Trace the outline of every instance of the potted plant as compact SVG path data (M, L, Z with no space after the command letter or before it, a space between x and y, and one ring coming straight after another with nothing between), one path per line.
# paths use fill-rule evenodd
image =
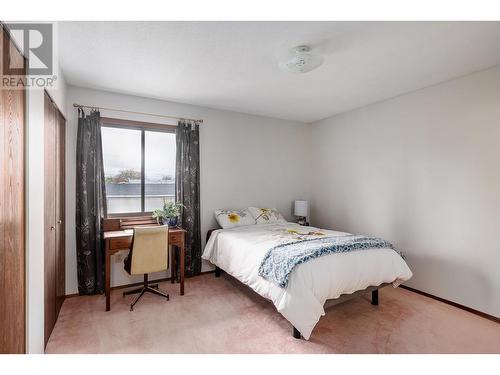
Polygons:
M167 202L164 199L163 208L159 209L155 209L152 214L152 217L157 219L158 224L163 225L167 224L170 227L175 227L177 224L179 215L181 211L181 207L185 207L179 202L175 202L171 201Z

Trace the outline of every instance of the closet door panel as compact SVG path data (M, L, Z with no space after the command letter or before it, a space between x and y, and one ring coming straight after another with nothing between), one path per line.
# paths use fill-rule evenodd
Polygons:
M44 120L44 167L45 171L44 196L44 205L45 241L44 245L45 273L45 344L46 344L54 327L65 297L65 177L65 120L47 93L45 93Z
M25 150L24 145L25 111L26 107L24 90L15 88L11 89L2 88L0 92L0 286L0 353L24 353L26 349L25 344L25 254L24 233L25 229L24 196L24 160ZM0 72L2 76L14 60L16 66L25 66L24 59L10 40L8 33L0 26Z
M45 344L47 343L55 323L56 317L56 210L56 189L55 184L56 150L55 146L56 136L56 126L54 109L50 99L45 93L44 117L44 176L45 180L44 187L44 226L45 234L44 238L45 300Z
M25 353L25 215L24 211L25 193L24 165L25 161L25 93L24 89L10 89L2 88L0 92L0 286L0 353ZM25 66L24 58L17 50L1 24L0 26L0 75L11 65L10 61L15 61L15 66Z
M65 119L56 108L55 112L57 121L56 136L56 197L56 281L56 318L59 313L65 298Z

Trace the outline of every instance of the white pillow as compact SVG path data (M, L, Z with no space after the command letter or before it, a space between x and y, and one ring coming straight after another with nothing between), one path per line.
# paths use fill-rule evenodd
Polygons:
M257 224L285 223L287 222L280 213L276 209L272 208L247 207L255 220Z
M241 226L251 225L255 225L256 223L251 213L246 209L239 210L231 209L223 210L225 209L215 210L215 216L217 221L221 228L226 229Z

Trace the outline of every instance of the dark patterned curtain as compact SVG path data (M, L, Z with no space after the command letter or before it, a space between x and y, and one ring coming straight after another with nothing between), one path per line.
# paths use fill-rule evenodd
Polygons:
M101 227L102 219L107 215L106 201L101 136L100 113L93 110L88 116L79 108L77 144L76 179L76 239L78 287L80 295L102 294L104 290L104 252Z
M186 252L185 265L185 271L188 276L200 274L201 270L201 239L200 216L200 190L199 185L200 181L199 138L199 124L196 122L190 122L182 120L178 123L176 134L176 199L184 205L181 215L180 222L181 227L187 230L185 245Z

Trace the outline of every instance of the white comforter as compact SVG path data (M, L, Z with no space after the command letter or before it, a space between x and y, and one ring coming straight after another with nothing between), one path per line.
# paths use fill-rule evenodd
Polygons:
M375 249L329 254L301 264L295 267L290 276L288 286L284 289L266 280L258 275L258 270L262 260L269 249L281 243L289 242L293 238L309 232L319 232L324 236L340 236L348 233L324 230L312 227L304 227L294 223L278 223L246 226L214 231L206 245L202 258L209 261L248 286L262 296L272 301L279 312L298 329L305 339L309 338L314 327L325 312L323 307L326 300L337 298L343 294L349 294L368 287L391 282L395 287L412 277L412 273L404 260L393 249Z

